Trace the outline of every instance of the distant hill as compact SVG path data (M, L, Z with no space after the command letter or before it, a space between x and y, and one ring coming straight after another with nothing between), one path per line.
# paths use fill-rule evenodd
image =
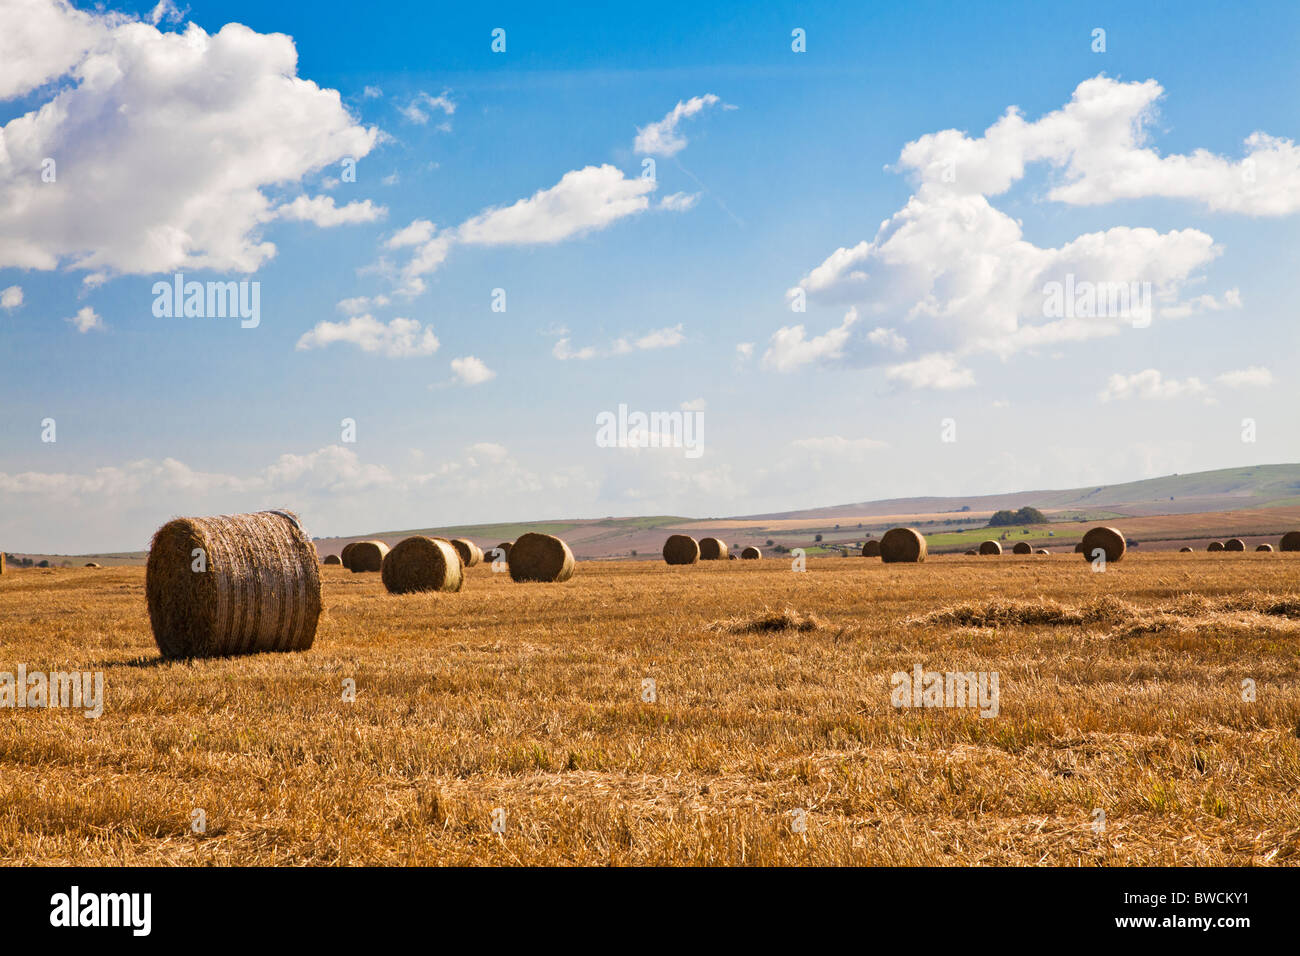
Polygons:
M467 537L486 549L531 530L563 536L580 560L658 557L666 535L680 529L696 536L715 534L731 544L804 548L812 555L853 547L893 525L909 524L925 533L935 551L965 548L994 511L1032 506L1048 514L1049 524L1035 527L1027 538L1053 548L1073 544L1088 521L1132 519L1125 525L1126 533L1140 533L1148 549L1197 542L1202 538L1241 535L1265 536L1300 527L1300 464L1272 464L1175 475L1118 484L1059 490L1033 490L991 495L889 499L766 514L707 519L667 516L551 520L382 531L353 536L316 539L320 555L335 554L351 541L375 538L392 544L413 534ZM18 555L73 566L91 559L106 565L143 563L143 551L108 555Z

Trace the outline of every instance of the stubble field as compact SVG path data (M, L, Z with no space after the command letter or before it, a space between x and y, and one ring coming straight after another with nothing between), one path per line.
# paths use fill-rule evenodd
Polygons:
M480 565L459 594L389 597L377 575L322 569L325 613L311 651L184 663L161 663L148 627L143 569L12 570L0 578L0 671L103 670L105 703L98 720L68 710L0 709L0 859L9 864L906 864L946 865L1295 864L1300 858L1300 587L1300 554L1132 554L1098 574L1078 555L931 558L923 565L883 565L876 559L812 559L800 574L785 560L719 562L673 568L658 562L583 563L567 584L519 584ZM998 716L967 708L894 708L890 675L923 670L998 673Z

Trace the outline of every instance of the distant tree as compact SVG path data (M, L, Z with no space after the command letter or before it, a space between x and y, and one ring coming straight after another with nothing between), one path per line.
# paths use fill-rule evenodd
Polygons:
M637 556L638 553L636 549L631 551L631 556Z
M47 560L41 560L36 566L39 568L49 568L51 563Z
M775 544L774 543L773 539L767 539L765 543L766 546L771 547Z
M1013 525L1040 524L1047 523L1047 517L1039 510L1033 507L1025 506L1014 512L1006 509L997 511L989 520L988 527L1000 527Z
M815 541L818 542L822 542L823 538L822 534L819 533L815 535Z
M840 526L838 523L834 525L834 529L837 530L841 529L840 528Z

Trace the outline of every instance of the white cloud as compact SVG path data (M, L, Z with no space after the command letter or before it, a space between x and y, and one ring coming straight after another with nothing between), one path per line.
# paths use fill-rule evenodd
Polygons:
M1114 374L1110 376L1104 389L1098 395L1103 402L1136 398L1146 400L1164 400L1207 395L1209 390L1199 379L1192 377L1182 380L1164 378L1161 372L1153 367L1130 375Z
M448 90L435 97L421 90L406 106L398 108L400 113L409 121L418 125L426 125L429 120L429 111L441 110L446 116L454 115L457 106L450 98Z
M825 363L844 358L843 349L849 338L850 330L859 318L856 308L850 308L839 326L819 336L808 338L802 324L789 327L783 327L773 334L770 344L762 359L762 367L780 372L788 372L811 363Z
M386 240L384 244L386 248L393 249L416 245L421 245L429 241L434 236L436 229L435 225L431 221L423 219L416 219L405 227L399 230Z
M677 192L663 197L658 204L658 208L669 211L688 211L697 204L701 193L691 193Z
M590 346L574 351L566 330L553 348L551 353L555 358L563 360L573 359L584 360L629 354L636 351L652 350L677 346L685 340L682 323L678 325L655 330L636 337L621 337L613 342L607 349L601 350Z
M940 353L930 353L916 360L887 367L884 373L885 381L912 389L954 390L976 385L974 373L969 369L961 367L953 356Z
M275 245L261 240L257 230L274 215L264 189L283 188L344 158L365 156L376 143L377 130L361 127L343 107L338 94L297 76L297 54L290 36L259 33L233 22L211 36L193 23L180 33L164 33L149 24L115 15L80 13L59 0L20 0L0 7L0 97L11 97L56 78L67 77L40 106L5 123L0 138L0 266L51 270L63 264L87 270L144 273L199 269L254 271L274 255ZM57 185L21 171L39 170L45 157L57 158Z
M1272 385L1274 380L1271 372L1268 368L1259 366L1252 366L1244 369L1228 371L1217 376L1215 381L1227 387L1233 388L1250 387L1267 387Z
M491 370L479 359L473 356L460 357L451 360L451 367L454 375L461 385L471 386L481 384L495 377L495 373Z
M589 360L597 357L596 348L588 346L575 351L571 347L571 342L569 338L563 337L556 342L552 350L553 357L560 360Z
M7 311L11 311L23 305L24 297L21 286L13 285L4 289L0 294L0 307Z
M180 22L183 18L183 14L172 0L160 0L150 12L149 22L155 26L163 21Z
M361 296L348 298L339 301L336 306L343 314L355 315L367 312L373 308L382 308L390 304L390 299L383 294L372 297Z
M710 93L679 102L663 119L638 128L634 148L637 153L664 156L673 156L687 146L687 140L676 130L682 120L693 116L705 109L720 102L719 97Z
M755 346L754 343L740 343L736 345L737 356L740 361L749 361L753 356Z
M84 334L93 330L101 331L105 329L102 319L91 307L87 306L80 309L75 316L71 317L66 320L77 328L78 332Z
M363 98L368 99L380 98L384 94L381 88L376 86L368 85L363 88Z
M387 214L386 207L374 205L369 199L351 202L336 208L334 198L326 196L299 196L291 202L277 207L273 214L279 219L310 222L321 228L326 228L340 225L373 222Z
M489 209L468 220L458 228L457 237L463 243L488 245L554 243L587 232L605 228L620 219L647 210L649 203L646 194L654 190L657 184L652 180L639 178L628 179L619 169L607 164L567 172L555 186L542 190L509 206Z
M368 314L353 317L346 322L320 322L313 329L301 336L296 345L297 350L319 349L335 343L351 344L366 352L378 353L390 358L426 357L437 351L440 344L431 327L426 327L416 320L405 318L395 318L385 325Z

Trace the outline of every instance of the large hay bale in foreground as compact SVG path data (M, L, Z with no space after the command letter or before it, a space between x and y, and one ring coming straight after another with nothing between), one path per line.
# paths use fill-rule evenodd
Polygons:
M341 556L332 554L327 556L322 560L324 565L340 566L342 563Z
M1208 544L1207 549L1208 552L1221 552L1225 550L1223 542L1213 541Z
M449 541L457 552L463 565L467 567L472 567L482 562L483 558L483 552L477 545L467 539L457 538Z
M1245 552L1245 544L1243 540L1239 538L1233 538L1228 540L1224 544L1224 550L1232 552Z
M1274 550L1271 544L1264 543L1260 543L1255 549L1256 552L1271 552Z
M146 595L153 634L163 657L176 658L309 649L313 643L321 610L320 581L315 547L295 514L285 511L270 511L253 514L175 519L158 530L152 539L146 573Z
M706 537L699 540L700 560L723 560L727 559L729 552L727 544L718 538L712 537Z
M1184 546L1179 549L1179 553L1190 553L1194 550L1189 546Z
M740 558L746 560L757 560L762 558L762 554L759 548L752 546L747 546L740 552Z
M663 556L667 564L674 565L687 565L696 563L700 557L700 545L691 536L680 534L673 534L666 541L663 548Z
M350 569L353 573L381 572L383 560L389 551L388 546L381 540L356 542L350 556L351 560Z
M1093 561L1096 550L1100 549L1104 552L1106 563L1113 563L1122 559L1126 551L1126 541L1122 533L1115 528L1099 526L1091 529L1085 534L1081 542L1085 560Z
M914 529L901 527L891 529L881 538L881 558L884 563L917 563L925 560L927 553L927 545L924 537Z
M551 535L529 532L520 537L513 545L509 562L509 569L512 579L518 582L527 581L560 582L569 580L573 575L576 562L567 544L559 538Z
M461 556L449 541L421 536L413 536L398 543L384 558L381 573L382 580L388 592L396 594L433 591L457 592L461 590L464 580Z
M1003 549L998 541L989 539L981 543L978 548L979 555L1001 555Z
M1033 550L1029 543L1022 541L1016 543L1013 547L1013 553L1018 554L1031 554Z
M867 557L880 557L880 541L872 539L865 542L862 549L862 556Z
M1300 551L1300 531L1291 531L1284 534L1280 541L1280 550L1286 552L1291 552Z

